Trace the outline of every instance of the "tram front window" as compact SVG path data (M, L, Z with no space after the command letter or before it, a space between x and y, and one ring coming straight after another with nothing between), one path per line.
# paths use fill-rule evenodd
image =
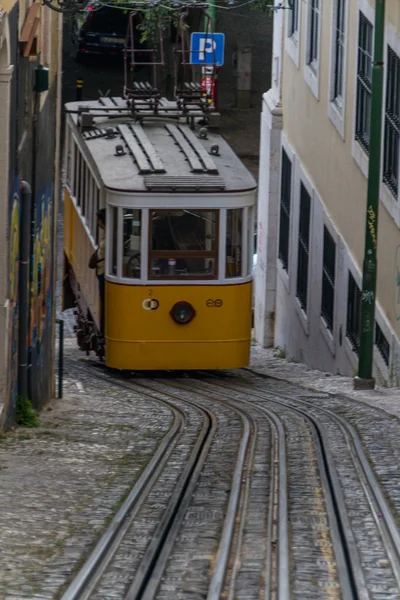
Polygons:
M149 278L197 278L212 279L217 277L218 253L218 210L208 210L183 209L181 210L163 210L151 212L151 230L149 260Z
M133 209L123 209L123 258L122 273L124 278L130 278L139 279L141 275L141 256L140 252L141 248L141 211Z

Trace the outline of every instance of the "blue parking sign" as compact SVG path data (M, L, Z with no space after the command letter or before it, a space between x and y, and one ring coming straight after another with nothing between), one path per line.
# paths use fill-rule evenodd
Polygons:
M224 55L225 35L221 33L195 32L191 34L191 42L190 63L200 65L211 65L222 66L224 62Z

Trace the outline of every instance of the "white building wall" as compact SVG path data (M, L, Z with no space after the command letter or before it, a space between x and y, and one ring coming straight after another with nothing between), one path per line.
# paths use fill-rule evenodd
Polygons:
M350 271L360 289L362 284L361 272L344 241L337 231L316 191L314 184L288 142L286 136L282 134L282 146L292 163L292 186L290 222L289 263L287 273L278 258L276 292L276 318L274 336L274 345L284 350L286 357L296 362L303 362L314 368L329 372L351 376L355 375L358 365L358 358L346 336L348 276ZM296 296L298 255L300 192L301 182L311 196L307 314L303 311ZM336 243L335 300L334 309L334 324L332 334L327 328L321 314L323 255L323 235L325 225ZM376 320L390 344L391 363L387 367L376 345L374 349L374 375L380 385L399 385L399 369L400 345L378 302L376 310Z
M307 79L306 48L307 7L300 1L299 32L288 39L285 27L289 18L289 11L278 10L274 12L273 75L271 89L264 95L261 122L258 216L258 259L256 279L255 338L264 346L278 346L284 350L287 357L321 370L351 376L356 374L359 359L346 335L349 271L361 289L361 270L359 266L364 234L366 187L354 149L354 102L357 53L357 37L358 9L362 7L373 22L373 8L368 0L358 0L357 7L348 2L346 20L351 17L352 28L346 29L347 37L345 53L346 70L344 93L346 106L339 120L330 103L332 38L331 23L333 16L332 7L323 6L321 45L321 61L318 67L318 82L314 85ZM376 306L376 320L390 346L390 364L386 364L378 348L374 346L374 374L379 384L400 385L400 344L395 329L400 321L398 316L396 325L389 310L387 290L393 295L400 292L392 282L393 275L385 247L381 244L381 260L378 264L378 291L383 299L387 317L379 301ZM311 195L311 207L307 315L301 308L296 294L298 251L300 181ZM282 146L292 163L290 234L288 273L278 258L281 173L280 169ZM333 332L329 331L321 315L324 224L336 243L335 295ZM392 214L382 193L380 237L388 236L388 246L393 247L393 224L384 212L384 207ZM400 20L396 26L387 24L386 37L394 27L399 31ZM400 265L400 234L397 260ZM397 296L392 298L395 306L400 304Z

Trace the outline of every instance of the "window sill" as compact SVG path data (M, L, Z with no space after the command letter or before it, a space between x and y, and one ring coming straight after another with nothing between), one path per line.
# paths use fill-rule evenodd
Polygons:
M314 65L310 64L306 64L304 68L304 77L305 81L313 94L318 101L319 99L319 65L317 64Z
M343 141L345 140L344 127L344 117L343 108L344 107L340 108L335 101L329 101L328 108L328 115L331 122L339 134Z
M389 373L389 366L385 362L378 348L374 344L373 353L373 360L375 364L375 368L377 371L382 377L384 381L379 381L379 379L377 376L378 382L377 380L378 385L383 385L384 383L388 383L390 378Z
M398 201L393 194L389 189L386 184L382 183L380 191L380 197L383 204L389 214L393 219L399 229L400 227L400 197Z
M283 265L280 259L278 257L278 274L288 294L290 293L290 280L289 276L288 271L284 269Z
M291 59L295 65L297 69L299 69L300 63L299 41L298 36L298 31L290 36L287 36L285 40L285 50L288 55Z
M325 321L321 315L320 318L320 329L322 336L328 347L332 355L335 356L336 354L336 345L335 340L332 333L328 328Z
M349 339L346 334L344 341L344 347L347 355L348 355L352 367L357 373L358 371L358 356L354 351L351 343Z
M308 338L309 332L309 328L308 319L307 315L302 307L296 295L295 300L295 305L296 311L299 317L299 319L306 335Z
M354 138L352 146L352 155L354 159L358 165L366 179L368 179L369 157L368 155L359 143Z

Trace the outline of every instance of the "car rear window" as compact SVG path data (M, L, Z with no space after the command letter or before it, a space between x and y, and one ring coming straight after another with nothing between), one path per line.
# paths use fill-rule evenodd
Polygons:
M124 37L126 36L128 24L128 19L129 13L119 9L106 8L93 11L90 14L88 25L88 29L101 33L115 33L120 34Z

